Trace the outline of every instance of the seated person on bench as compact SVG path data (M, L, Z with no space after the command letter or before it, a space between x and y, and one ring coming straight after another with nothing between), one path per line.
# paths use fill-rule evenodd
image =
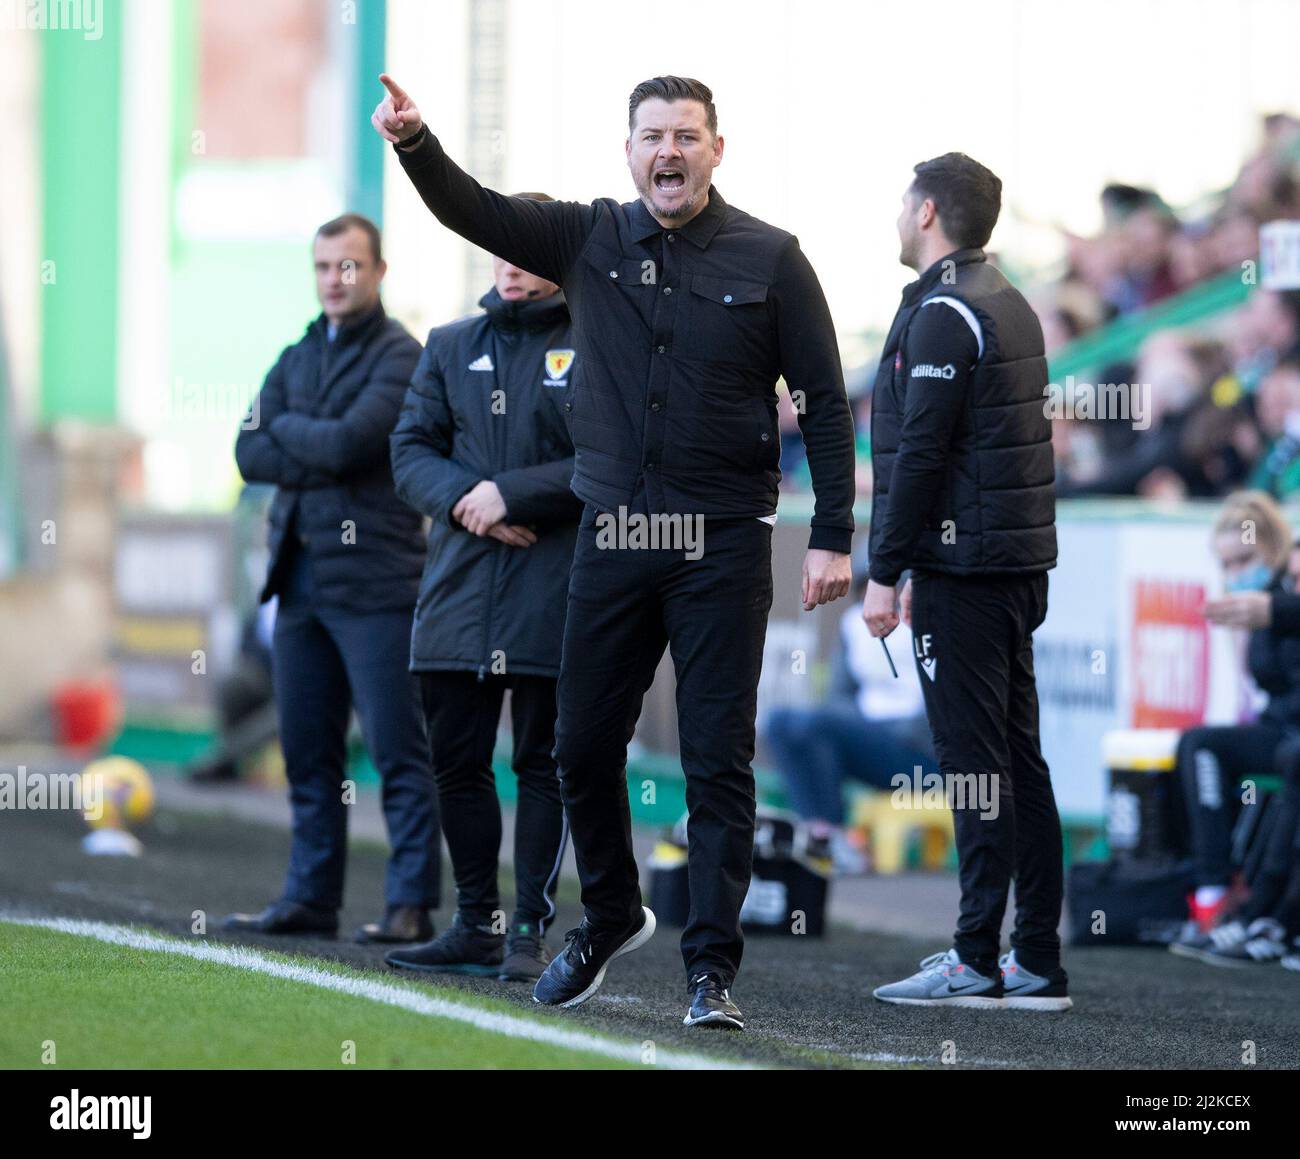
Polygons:
M1191 903L1191 923L1171 948L1172 952L1218 964L1277 960L1287 955L1288 942L1300 934L1300 893L1288 888L1294 865L1297 824L1300 819L1300 598L1294 590L1300 552L1292 551L1290 531L1277 504L1263 492L1239 492L1227 498L1213 528L1213 546L1222 566L1228 595L1207 603L1206 615L1212 624L1250 630L1246 654L1249 675L1268 700L1255 722L1231 726L1207 726L1190 729L1178 742L1177 766L1197 869L1197 888ZM1236 904L1231 877L1230 851L1233 826L1242 806L1241 780L1264 774L1279 774L1285 783L1259 870L1244 904Z
M842 615L829 690L824 701L815 705L773 709L766 722L765 736L783 776L792 807L808 822L812 836L828 842L837 874L864 873L868 866L862 852L849 841L844 830L845 811L842 782L845 777L885 790L893 789L892 778L901 773L913 779L917 765L926 773L937 772L916 666L912 660L910 626L901 623L888 640L898 675L894 676L880 642L871 636L856 605ZM863 567L854 590L860 595L867 578Z

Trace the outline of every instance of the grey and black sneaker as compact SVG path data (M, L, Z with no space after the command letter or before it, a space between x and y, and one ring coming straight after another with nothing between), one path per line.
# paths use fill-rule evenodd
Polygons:
M1213 945L1211 937L1196 920L1189 920L1183 923L1181 930L1168 946L1169 952L1184 957L1192 957Z
M1256 920L1242 930L1240 921L1221 928L1226 931L1234 927L1232 940L1225 938L1196 955L1199 960L1208 964L1226 966L1242 966L1279 961L1288 954L1285 928L1272 918L1265 917ZM1221 931L1215 930L1212 935Z
M536 982L552 959L537 925L532 923L520 923L513 926L506 937L504 960L498 974L498 980L505 981Z
M606 932L593 927L585 917L578 928L567 932L565 949L550 962L534 987L533 999L536 1003L570 1008L578 1006L594 995L600 987L609 964L615 959L640 947L650 940L657 924L650 908L643 907L641 921L617 932Z
M1171 952L1180 956L1214 964L1239 964L1224 959L1222 955L1241 947L1250 938L1246 927L1241 921L1229 920L1206 931L1201 930L1191 921L1184 932L1169 948Z
M683 1021L685 1026L705 1026L741 1030L745 1029L743 1015L731 999L728 988L716 974L703 973L691 978L690 983L692 998L690 1007Z
M872 992L878 1000L892 1004L1000 1009L1004 1006L1002 978L985 976L963 962L955 949L931 955L922 960L920 971L906 979L877 988Z
M1061 1012L1071 1009L1072 1001L1068 994L1068 978L1064 970L1058 966L1047 976L1035 974L1018 962L1013 949L999 960L1004 990L1004 1002L1007 1008L1051 1012Z
M491 926L469 923L457 912L451 926L430 942L394 950L385 955L385 962L395 968L428 972L496 976L502 968L504 936L492 932Z

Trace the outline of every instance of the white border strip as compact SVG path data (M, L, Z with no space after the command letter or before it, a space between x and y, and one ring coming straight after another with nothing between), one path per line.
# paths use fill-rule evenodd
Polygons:
M285 979L403 1009L416 1014L464 1023L485 1031L546 1044L567 1050L581 1051L624 1062L643 1063L643 1050L639 1044L599 1037L581 1031L565 1030L539 1021L483 1009L411 990L375 979L351 977L316 967L276 961L250 948L202 942L190 943L112 924L80 919L19 917L0 913L0 922L41 928L145 951L169 953ZM748 1064L656 1047L653 1066L670 1069L755 1069Z
M962 301L953 297L944 295L938 295L923 301L923 306L934 304L946 304L958 312L966 321L977 339L978 357L982 358L984 351L984 342L981 324L967 305Z

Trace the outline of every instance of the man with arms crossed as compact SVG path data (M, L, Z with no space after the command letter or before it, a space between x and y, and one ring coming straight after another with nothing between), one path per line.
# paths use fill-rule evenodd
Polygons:
M557 757L582 887L585 917L535 986L536 1002L575 1007L597 992L610 960L647 942L655 919L641 904L626 785L626 749L663 650L670 647L676 674L681 758L687 781L691 910L681 943L691 998L686 1023L742 1028L744 1018L729 997L744 946L738 917L750 881L755 808L752 767L757 691L771 591L770 538L780 476L775 384L782 374L797 401L817 498L802 586L805 610L847 594L854 486L853 432L831 320L818 280L793 236L727 205L710 180L724 153L710 89L696 80L664 76L644 82L631 93L626 157L639 197L630 203L532 202L486 190L449 160L409 96L385 75L388 95L372 117L377 132L396 146L402 165L435 217L468 240L564 288L573 315L577 352L569 413L575 453L574 491L585 504L572 571L558 694ZM606 548L596 520L637 515L703 522L702 550Z
M321 225L312 244L317 292L322 311L299 341L285 349L267 378L234 449L243 479L277 486L269 513L269 566L261 600L279 597L273 637L273 682L294 823L288 871L281 898L259 913L230 915L225 929L275 935L336 933L347 857L347 732L353 707L382 784L382 804L392 851L385 880L386 908L381 920L361 926L355 938L366 943L403 943L431 938L440 888L438 805L416 685L405 665L423 555L421 519L394 492L388 442L420 350L419 343L384 310L379 291L386 272L379 229L364 216L349 213Z
M1062 900L1062 838L1049 772L1041 753L1031 635L1047 613L1047 571L1056 564L1053 452L1044 396L1048 378L1041 326L1027 302L985 258L984 250L1000 211L1001 182L992 172L963 154L951 153L917 165L898 220L902 263L921 274L907 289L888 336L875 383L871 432L875 483L870 539L870 578L862 613L873 635L884 637L898 624L895 590L904 569L913 569L900 601L910 626L936 752L953 809L962 899L954 947L924 960L916 976L874 990L876 998L890 1003L1065 1010L1070 1004L1057 934ZM1011 878L1015 877L1017 915L1010 953L999 962L1000 934Z

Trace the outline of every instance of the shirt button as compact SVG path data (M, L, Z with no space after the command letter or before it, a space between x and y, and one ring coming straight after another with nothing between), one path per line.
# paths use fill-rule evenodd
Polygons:
M646 464L646 470L651 471L655 469L656 464L652 461Z
M676 235L672 233L668 233L666 236L666 240L670 243L675 242L676 238Z
M768 433L765 432L761 434L761 441L765 442L769 441L770 437Z
M609 277L613 279L617 279L619 273L615 270L611 270L609 273Z
M659 354L665 353L666 347L663 345L659 345L655 348Z
M564 402L564 409L566 412L572 410L572 406L571 402Z
M651 410L657 412L661 409L661 404L657 401L651 402Z
M731 303L734 297L730 294L726 294L723 298L724 303Z
M672 292L672 287L666 286L663 291L665 295L670 295Z

